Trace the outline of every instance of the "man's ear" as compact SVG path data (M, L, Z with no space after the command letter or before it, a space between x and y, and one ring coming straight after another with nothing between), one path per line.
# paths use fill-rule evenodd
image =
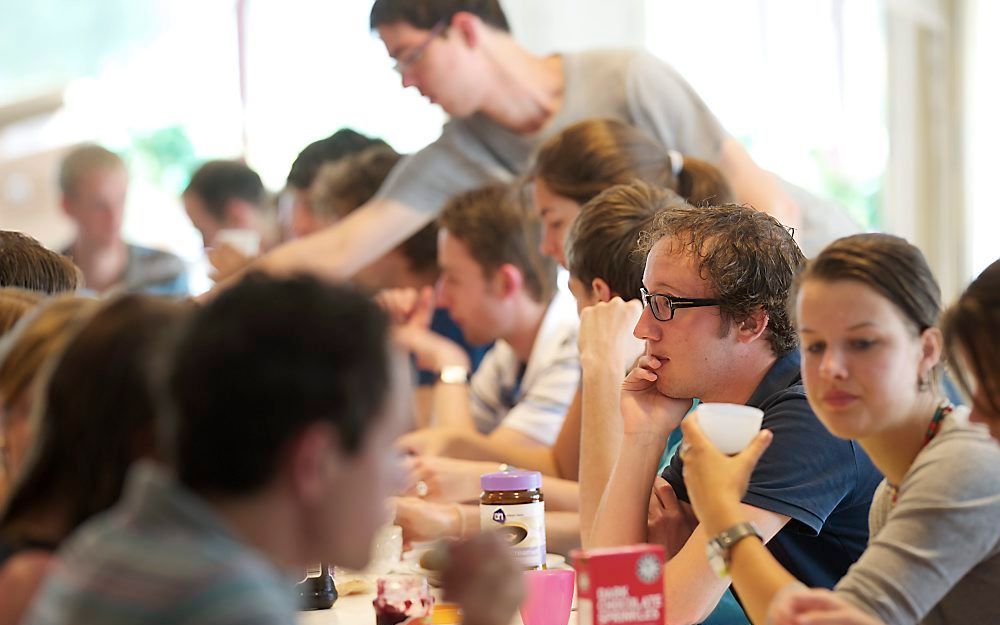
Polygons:
M315 504L330 496L330 481L335 475L344 458L337 432L329 423L316 422L307 426L289 442L284 459L284 472L288 479L295 494L303 501L310 504Z
M498 268L494 276L494 280L499 293L504 297L508 297L520 293L524 287L524 276L520 269L509 263L505 263Z
M738 340L743 343L750 343L762 337L769 323L769 314L762 308L757 308L743 319L739 321L735 324L737 332Z
M599 302L609 302L615 295L611 290L608 284L602 278L594 278L591 283L591 287L593 294Z
M450 24L450 28L456 32L462 39L466 46L470 48L475 48L480 44L482 37L482 29L485 27L480 18L474 14L466 11L459 11L453 15Z
M60 193L60 207L63 213L69 218L74 219L75 217L75 213L69 200L65 193Z

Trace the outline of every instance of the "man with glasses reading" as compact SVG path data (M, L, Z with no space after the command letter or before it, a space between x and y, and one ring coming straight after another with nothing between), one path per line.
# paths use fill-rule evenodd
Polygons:
M623 384L621 394L621 448L608 478L581 484L581 497L598 501L587 547L626 545L646 540L650 517L658 518L657 536L667 536L668 561L664 570L668 623L699 623L711 612L730 583L722 567L712 565L706 553L706 544L715 545L724 563L730 547L742 538L764 541L787 569L809 586L832 587L864 550L867 540L867 513L880 475L856 443L832 437L809 408L801 380L797 337L785 306L793 278L805 259L789 232L773 218L744 206L682 207L662 211L640 239L640 251L647 253L641 295L645 306L633 333L646 343L645 354ZM747 517L755 524L731 528L719 536L708 536L693 515L684 484L682 454L676 455L659 480L654 474L669 433L678 426L694 399L754 406L764 411L763 427L773 432L773 440L753 472L743 503Z

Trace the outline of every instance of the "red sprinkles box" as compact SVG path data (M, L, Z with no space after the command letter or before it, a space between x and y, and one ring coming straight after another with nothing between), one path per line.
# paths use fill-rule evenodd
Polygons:
M579 625L663 625L665 617L663 578L664 549L661 545L642 544L618 548L578 549L571 553L573 565L577 572L577 600Z

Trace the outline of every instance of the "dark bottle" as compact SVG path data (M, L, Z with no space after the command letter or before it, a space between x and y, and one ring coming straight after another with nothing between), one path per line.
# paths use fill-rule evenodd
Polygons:
M333 571L330 565L324 563L310 566L304 579L297 584L300 600L300 610L315 610L331 608L337 599L338 595L334 581Z

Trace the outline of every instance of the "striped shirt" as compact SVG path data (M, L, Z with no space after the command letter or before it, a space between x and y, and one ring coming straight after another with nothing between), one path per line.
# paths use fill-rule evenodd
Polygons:
M523 364L508 343L499 339L487 353L470 381L471 412L478 430L483 433L488 433L501 426L513 429L545 445L551 445L555 442L570 404L580 382L580 366L577 343L578 318L573 297L559 290L547 309L527 362Z
M283 576L262 554L241 543L204 501L179 486L163 468L148 461L138 463L129 474L123 498L114 508L83 526L58 553L58 559L30 609L24 625L118 625L148 623L160 625L259 625L294 624L296 607L291 580Z

